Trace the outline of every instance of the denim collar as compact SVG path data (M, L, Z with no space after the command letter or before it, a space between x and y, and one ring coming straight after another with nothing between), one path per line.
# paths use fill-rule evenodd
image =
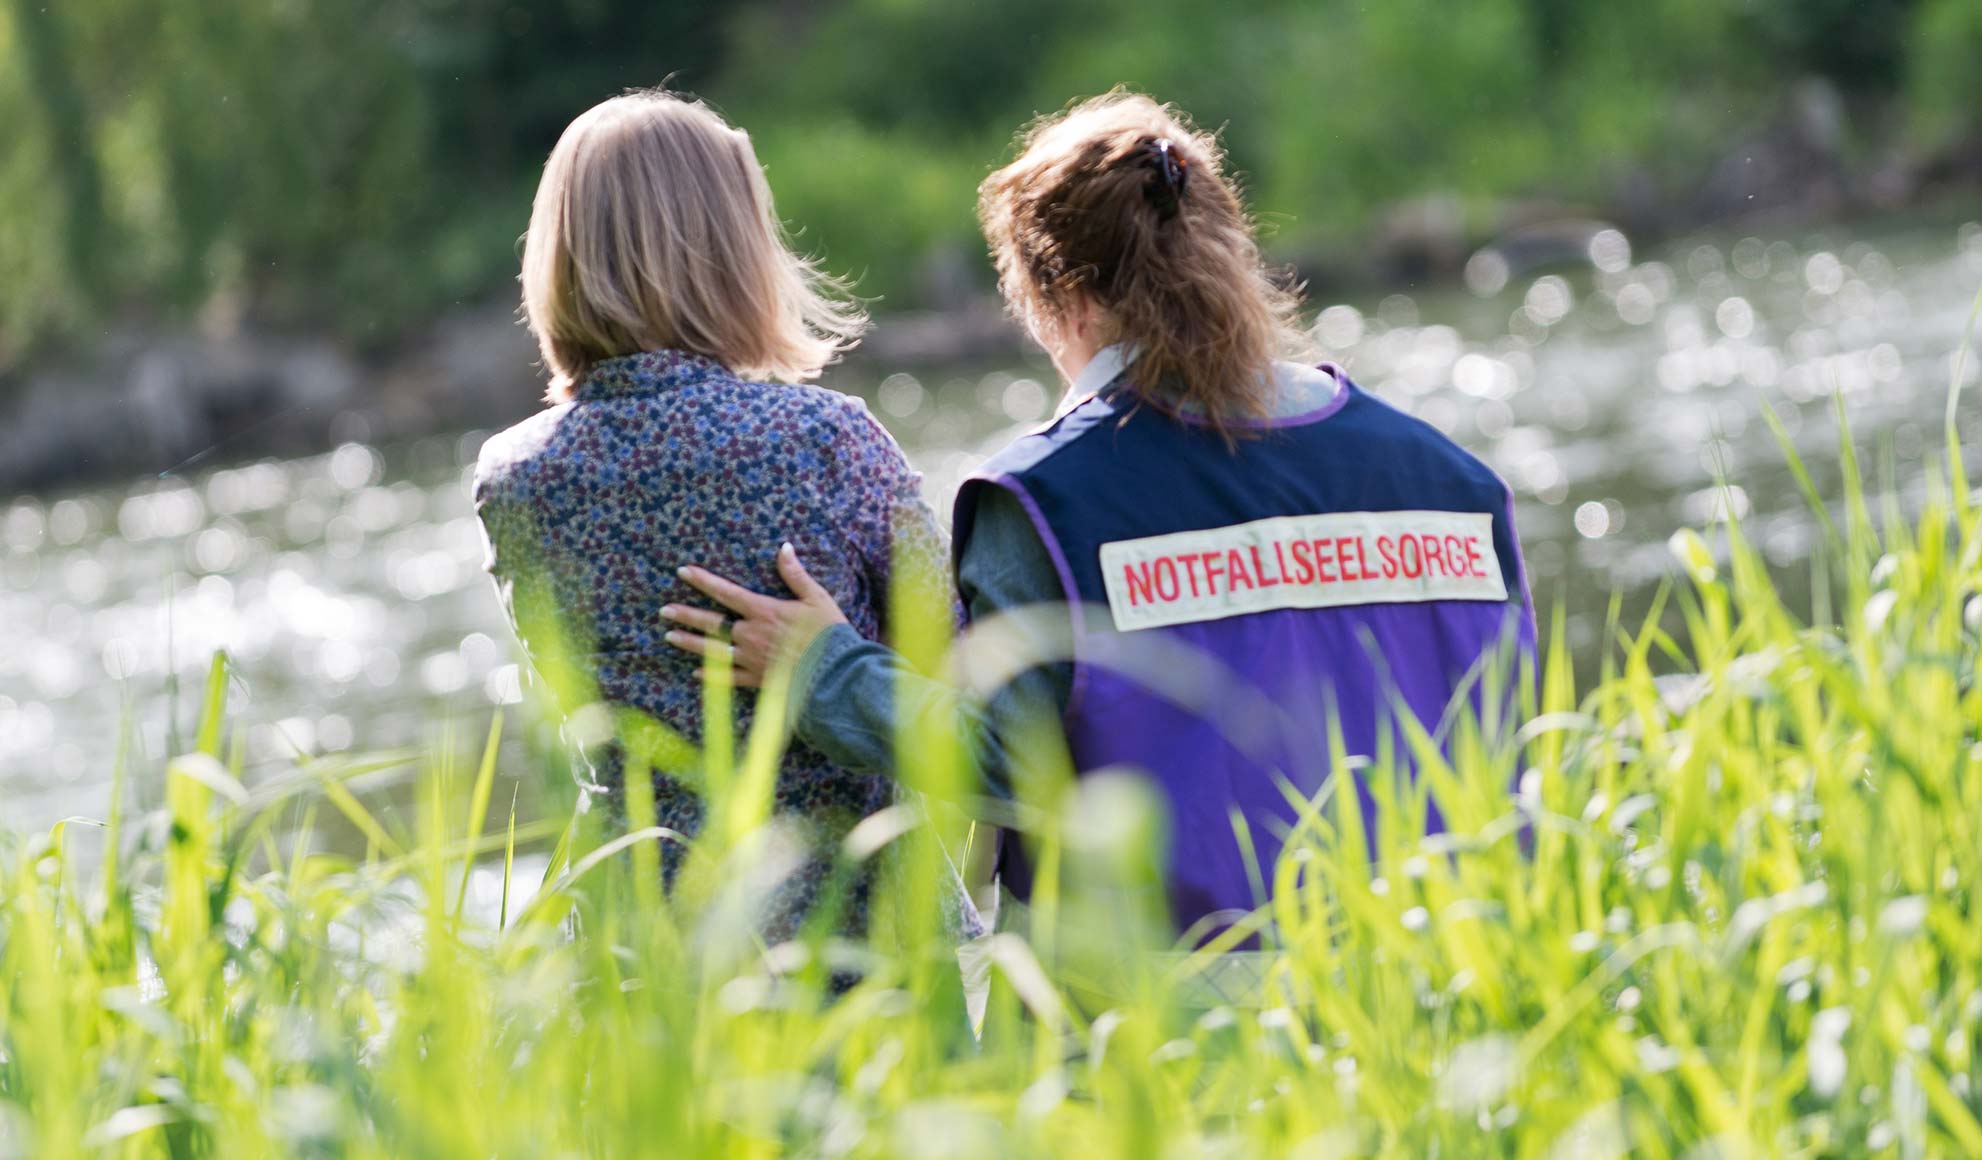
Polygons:
M1138 352L1134 345L1126 343L1115 343L1098 350L1068 387L1055 414L1065 414L1116 383L1134 360Z
M1268 397L1272 400L1272 411L1264 419L1241 422L1239 426L1277 425L1289 419L1304 420L1330 413L1346 400L1345 376L1337 365L1328 362L1317 366L1276 359L1271 368ZM1064 414L1094 396L1128 386L1121 379L1140 352L1134 344L1115 343L1099 350L1070 386L1056 414ZM1188 405L1181 408L1185 415L1196 414L1197 407Z
M1097 351L1076 378L1069 390L1070 395L1081 397L1097 393L1111 385L1126 371L1139 352L1136 346L1128 343L1114 343Z
M572 393L574 400L589 401L613 397L648 394L697 385L711 380L734 378L733 372L715 359L683 350L665 349L606 358L595 363L585 379Z

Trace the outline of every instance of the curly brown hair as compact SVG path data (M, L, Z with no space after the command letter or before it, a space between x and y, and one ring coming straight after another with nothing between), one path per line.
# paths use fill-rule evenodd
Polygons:
M1281 284L1263 263L1254 226L1234 182L1222 172L1224 157L1214 136L1196 129L1181 110L1119 89L1037 121L1020 134L1017 158L990 175L979 187L979 216L1004 295L1013 313L1035 330L1055 328L1083 295L1100 307L1108 339L1134 345L1128 380L1142 400L1169 412L1194 411L1230 438L1245 419L1262 416L1270 405L1268 375L1273 358L1301 347L1298 288Z

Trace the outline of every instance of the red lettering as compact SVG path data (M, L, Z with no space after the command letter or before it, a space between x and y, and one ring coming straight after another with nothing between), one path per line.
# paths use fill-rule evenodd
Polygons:
M1432 572L1432 566L1435 561L1440 572L1449 575L1450 571L1446 563L1444 545L1438 536L1422 536L1425 559L1425 571L1428 577Z
M1350 570L1351 546L1355 548L1354 556L1359 562L1361 555L1359 537L1337 537L1334 541L1335 554L1339 564L1341 577L1344 582L1354 582L1365 578L1361 573L1360 566L1353 575Z
M1291 549L1295 565L1295 582L1302 585L1313 584L1316 579L1316 571L1311 544L1304 540L1293 542Z
M1199 569L1201 561L1198 555L1193 554L1180 557L1185 567L1192 597L1200 596Z
M1263 564L1260 548L1256 545L1251 545L1250 550L1253 567L1253 574L1257 579L1260 588L1276 586L1280 583L1280 579L1268 579Z
M1223 541L1225 546L1119 561L1120 572L1110 580L1123 607L1138 609L1188 600L1228 598L1286 585L1314 586L1357 585L1404 580L1434 586L1445 580L1491 579L1495 547L1489 535L1433 528L1402 531L1384 529L1409 525L1409 513L1384 513L1368 530L1313 538L1255 538L1256 529L1209 529L1198 538L1202 545Z
M1150 581L1150 565L1146 561L1139 564L1125 564L1124 571L1131 605L1138 605L1150 602L1154 599Z
M1337 583L1338 577L1329 569L1335 562L1333 555L1332 541L1323 539L1313 540L1318 582L1328 584Z
M1276 540L1274 546L1278 571L1276 583L1295 583L1290 577L1287 567L1284 544Z
M1459 536L1445 536L1445 547L1448 564L1448 574L1462 577L1470 574L1464 560L1464 545Z
M1377 575L1370 567L1367 561L1367 544L1362 536L1358 535L1351 540L1354 545L1359 579L1366 581L1378 579Z
M1248 569L1244 556L1237 548L1229 549L1227 564L1228 565L1230 590L1235 591L1242 586L1248 589L1256 587L1256 583Z

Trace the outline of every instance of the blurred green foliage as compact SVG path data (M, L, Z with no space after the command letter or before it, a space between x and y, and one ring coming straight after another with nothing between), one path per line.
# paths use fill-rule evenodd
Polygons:
M1908 75L1909 104L1916 117L1916 130L1937 141L1946 142L1975 134L1982 123L1982 70L1976 66L1982 59L1982 3L1977 0L1923 0L1912 47L1915 66Z
M1870 134L1899 124L1920 148L1946 147L1982 129L1975 56L1982 43L1982 0L1652 0L1625 6L1558 0L1262 1L1225 7L1180 0L976 3L971 0L397 0L0 0L0 355L2 368L45 337L86 337L105 318L250 314L264 324L330 327L363 342L386 342L452 302L496 292L511 275L537 167L564 124L587 105L625 87L666 83L707 96L753 133L785 214L803 241L888 307L922 302L963 269L982 279L972 221L973 187L1028 118L1123 83L1180 103L1225 137L1283 251L1350 245L1396 202L1437 193L1478 221L1506 197L1602 198L1627 178L1672 183L1693 177L1736 136L1768 121L1795 79L1829 76Z

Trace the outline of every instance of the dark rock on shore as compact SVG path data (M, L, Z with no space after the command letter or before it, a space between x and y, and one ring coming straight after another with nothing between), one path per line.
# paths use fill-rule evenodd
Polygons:
M36 491L103 479L161 474L252 457L312 453L340 441L389 442L442 431L506 427L542 406L545 382L534 343L508 301L491 301L437 318L419 339L382 354L360 356L329 340L237 334L214 338L134 329L115 333L98 346L0 384L0 493ZM1024 348L1024 334L994 301L979 295L947 309L891 314L827 379L874 381L894 370L1015 357Z
M425 343L396 357L362 359L330 339L239 334L215 337L133 330L114 332L101 344L26 374L0 394L0 493L36 490L102 478L159 474L251 456L307 453L347 438L385 439L452 427L486 426L528 413L541 389L532 345L505 307L490 307L440 319Z

